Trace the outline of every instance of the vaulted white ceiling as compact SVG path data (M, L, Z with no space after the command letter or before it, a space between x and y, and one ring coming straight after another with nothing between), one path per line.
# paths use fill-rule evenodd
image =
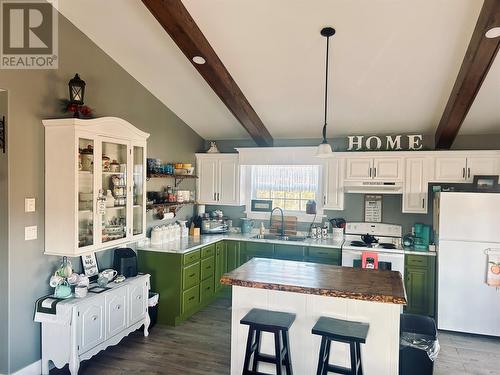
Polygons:
M323 107L325 39L318 33L323 26L330 25L338 29L331 45L329 136L352 134L420 132L431 133L435 131L454 83L483 2L479 0L425 0L415 1L393 0L284 0L263 1L247 0L183 0L184 4L274 138L319 138L323 119ZM59 0L60 11L65 16L199 134L206 139L229 139L248 138L247 134L141 2L137 0ZM463 127L463 133L500 133L500 67L497 59L490 72Z

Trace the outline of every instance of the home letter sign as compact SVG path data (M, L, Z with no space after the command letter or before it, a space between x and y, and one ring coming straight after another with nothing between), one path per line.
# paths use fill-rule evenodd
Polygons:
M363 149L368 150L383 150L382 146L385 145L384 150L402 150L404 146L407 150L419 150L423 148L423 135L398 135L392 136L388 135L383 137L375 136L369 136L365 138L365 136L348 136L348 151L358 151ZM405 146L402 145L402 137L404 137L404 141ZM382 138L385 138L385 142L383 142Z

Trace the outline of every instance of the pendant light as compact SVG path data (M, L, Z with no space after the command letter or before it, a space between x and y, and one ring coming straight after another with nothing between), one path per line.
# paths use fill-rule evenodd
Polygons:
M321 36L326 37L326 58L325 81L325 86L324 119L324 123L322 133L323 138L322 143L318 146L316 154L317 157L324 158L329 157L332 153L332 147L328 144L326 136L327 120L328 86L328 77L329 55L329 38L335 34L335 30L331 27L326 27L321 30Z

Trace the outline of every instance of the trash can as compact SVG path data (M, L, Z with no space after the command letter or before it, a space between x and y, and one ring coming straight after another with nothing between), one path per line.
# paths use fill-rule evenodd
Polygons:
M433 375L434 362L438 355L440 349L435 321L431 317L405 313L400 315L400 344L399 367L399 375Z
M151 328L157 323L158 309L159 293L153 292L149 292L148 303L148 313L150 317L150 323L149 328Z

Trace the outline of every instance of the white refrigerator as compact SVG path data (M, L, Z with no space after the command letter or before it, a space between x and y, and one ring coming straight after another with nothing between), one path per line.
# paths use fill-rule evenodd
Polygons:
M444 192L436 194L434 205L434 222L438 255L437 316L438 329L486 335L500 336L500 289L486 285L486 275L488 267L486 249L493 248L500 249L500 194L492 193Z

